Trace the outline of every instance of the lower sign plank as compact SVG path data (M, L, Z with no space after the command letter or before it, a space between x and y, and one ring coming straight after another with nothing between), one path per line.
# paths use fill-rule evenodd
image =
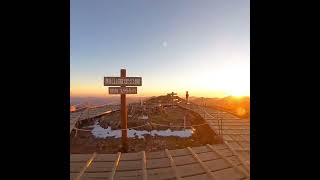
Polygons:
M109 87L109 94L137 94L137 87Z

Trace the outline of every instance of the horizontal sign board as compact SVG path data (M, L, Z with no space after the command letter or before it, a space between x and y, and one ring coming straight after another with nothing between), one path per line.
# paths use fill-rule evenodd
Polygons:
M137 94L137 87L109 87L109 94Z
M142 78L140 77L104 77L104 86L142 86Z

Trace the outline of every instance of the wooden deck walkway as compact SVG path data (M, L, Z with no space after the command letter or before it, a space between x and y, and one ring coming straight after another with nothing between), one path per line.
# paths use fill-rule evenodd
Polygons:
M102 105L104 106L99 106L87 108L81 111L74 112L70 112L70 134L73 128L74 129L75 126L78 121L82 121L83 120L92 118L114 111L120 110L120 106L118 105Z
M233 117L229 117L233 115L227 114L223 114L221 115L222 123L222 135L225 143L231 147L248 165L249 168L250 162L250 121ZM219 129L218 126L218 120L216 119L212 119L212 116L215 112L213 112L213 110L208 109L204 110L209 113L208 114L212 115L208 117L206 117L206 119L209 123L211 127L217 131Z
M174 179L197 180L218 180L223 179L227 180L240 179L250 179L249 173L238 157L232 151L227 145L223 144L195 147L190 147L182 149L168 150L145 153L144 151L135 153L101 154L70 154L70 179L74 180L77 179L87 180L91 179L128 180L145 180L149 179L156 180Z
M247 168L250 169L250 120L241 119L229 113L204 107L199 106L191 103L187 105L184 103L179 104L179 106L186 108L195 112L199 114L206 120L210 127L214 130L216 134L219 134L219 126L222 121L222 127L220 133L223 139L225 144L230 147L235 154L237 154L242 161L245 162ZM218 119L222 119L219 123Z

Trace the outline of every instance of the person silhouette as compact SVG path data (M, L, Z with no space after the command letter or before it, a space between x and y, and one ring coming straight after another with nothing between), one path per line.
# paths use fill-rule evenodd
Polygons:
M188 91L186 91L186 102L188 105L188 98L189 96Z

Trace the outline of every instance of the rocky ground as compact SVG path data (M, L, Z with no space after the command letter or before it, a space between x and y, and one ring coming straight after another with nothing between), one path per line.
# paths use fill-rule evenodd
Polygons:
M129 152L136 152L144 150L147 152L168 149L184 148L190 146L201 146L207 144L213 144L218 143L218 139L215 134L208 125L194 126L195 130L191 137L184 138L171 136L167 137L145 135L143 139L133 138L129 138L128 145L129 143ZM158 126L146 126L136 129L139 130L165 130L172 126L183 125L184 120L184 116L186 116L186 122L187 126L205 123L201 116L188 110L178 107L166 107L161 110L147 110L146 114L148 114L149 119L144 122L138 120L139 114L141 114L139 108L131 111L131 115L128 120L128 127L131 127L141 125L147 122L151 122L155 123L168 125L168 127ZM121 147L121 138L106 137L105 139L101 138L95 138L90 131L78 131L76 137L73 131L70 136L70 153L91 153L95 152L100 153L115 153L119 151ZM120 112L117 112L106 115L83 124L81 128L85 128L93 124L98 121L101 127L106 128L110 126L114 129L120 129ZM171 127L170 130L181 130L184 128L178 127Z

